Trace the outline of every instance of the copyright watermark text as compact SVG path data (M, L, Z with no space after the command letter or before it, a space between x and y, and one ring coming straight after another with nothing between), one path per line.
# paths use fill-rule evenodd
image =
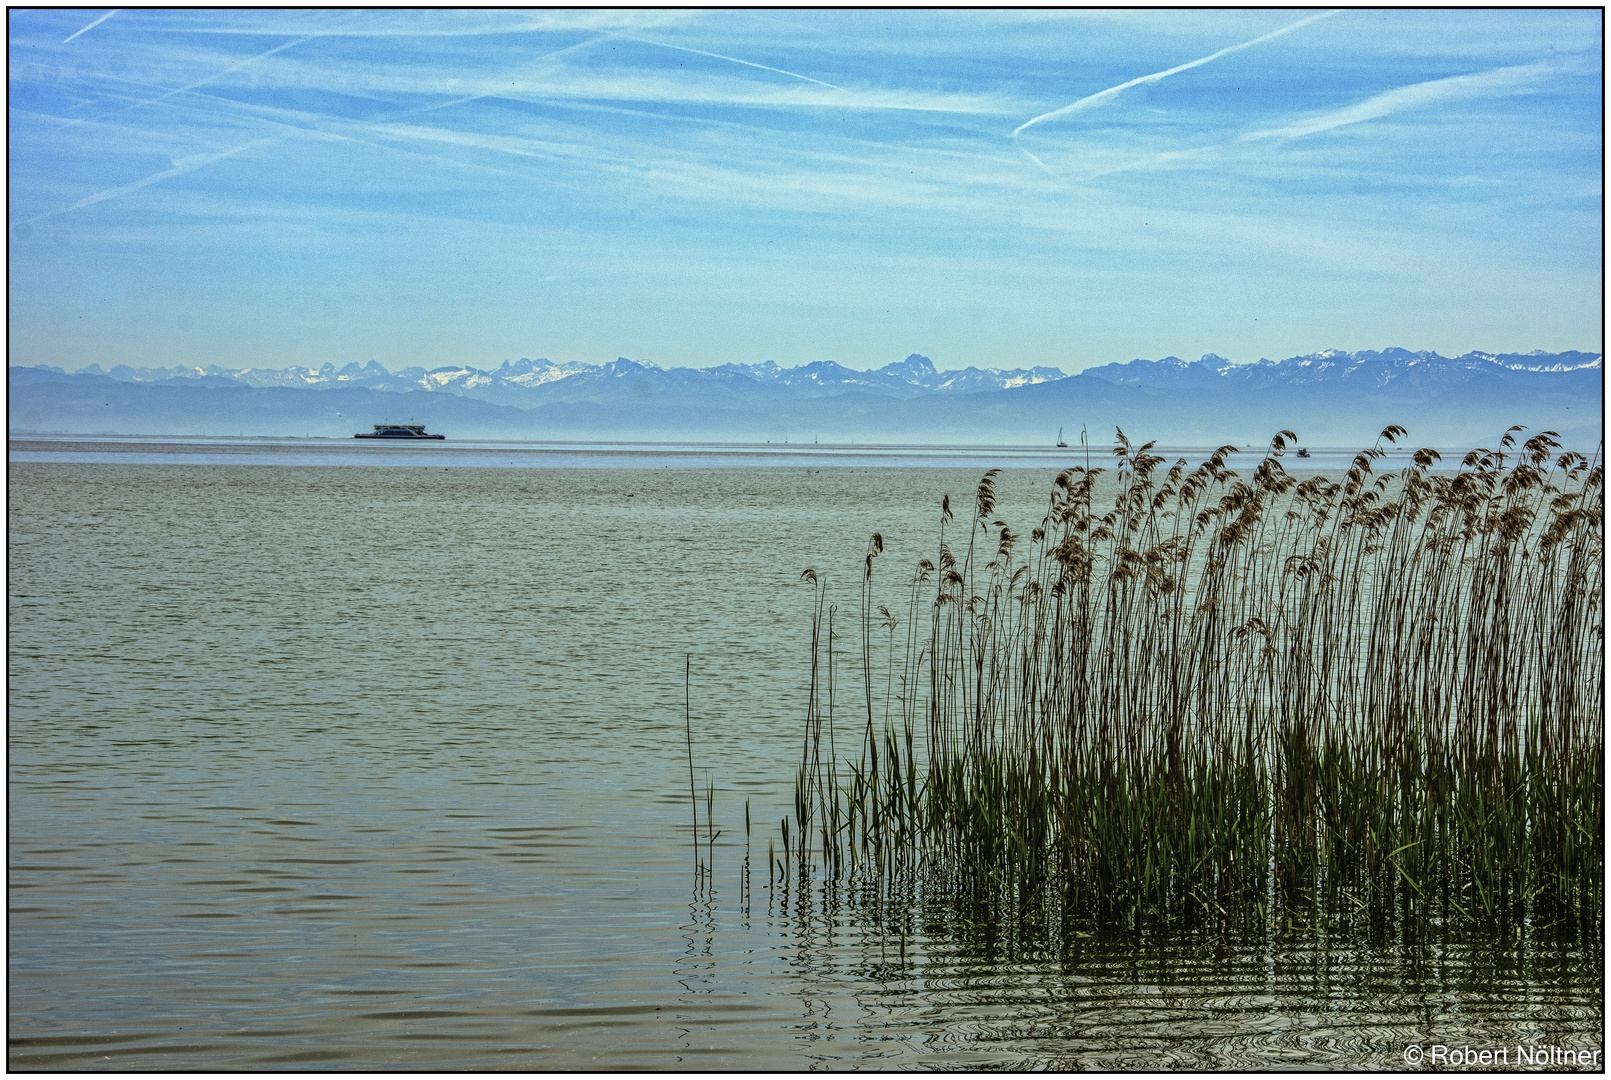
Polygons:
M1404 1064L1412 1068L1490 1068L1513 1069L1546 1068L1603 1068L1600 1048L1563 1047L1552 1044L1519 1043L1494 1046L1473 1046L1468 1044L1456 1046L1411 1044L1402 1053Z

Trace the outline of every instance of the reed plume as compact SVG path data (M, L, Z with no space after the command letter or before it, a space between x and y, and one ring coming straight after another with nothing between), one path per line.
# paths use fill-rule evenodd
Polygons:
M995 516L997 469L982 477L966 521L943 498L933 558L921 558L909 583L905 622L874 602L874 564L885 542L875 533L862 568L859 671L865 715L858 757L840 769L831 742L837 646L825 581L813 573L812 683L796 797L796 836L786 871L877 879L935 875L993 902L1115 919L1260 919L1325 910L1378 920L1592 926L1603 907L1603 467L1541 432L1517 446L1517 427L1446 474L1436 450L1419 449L1404 469L1378 474L1375 466L1406 430L1393 425L1337 479L1292 476L1282 463L1293 432L1279 432L1245 476L1229 467L1236 447L1221 446L1194 468L1115 435L1112 505L1095 499L1103 469L1074 466L1055 477L1043 519L1025 537ZM884 715L875 717L875 624L886 632ZM821 746L826 701L831 745Z

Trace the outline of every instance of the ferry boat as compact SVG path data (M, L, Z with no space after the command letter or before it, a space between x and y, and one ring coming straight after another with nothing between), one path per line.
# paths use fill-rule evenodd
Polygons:
M374 425L374 431L370 433L357 433L352 437L363 439L405 439L444 440L445 436L438 434L427 434L424 425L410 424L395 424L388 423Z

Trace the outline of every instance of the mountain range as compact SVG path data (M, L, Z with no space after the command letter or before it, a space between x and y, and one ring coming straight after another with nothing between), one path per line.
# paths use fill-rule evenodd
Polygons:
M393 372L373 360L363 365L352 362L339 369L329 362L319 369L291 366L284 369L225 368L221 366L136 368L121 364L104 373L97 363L80 370L79 375L104 376L119 382L162 383L177 379L200 385L330 389L358 387L397 392L443 392L519 406L607 397L621 379L647 379L667 389L718 386L780 387L802 396L822 396L857 390L905 398L928 393L960 393L1002 389L1066 378L1064 371L1047 367L1007 370L970 368L939 373L927 357L915 354L874 371L856 371L829 360L784 369L772 361L698 369L682 368L664 369L652 362L623 359L600 365L521 358L490 371L467 366L426 369L416 366ZM66 374L58 368L41 367L28 370Z
M939 369L918 353L875 370L857 371L827 360L786 369L773 362L672 369L624 358L600 365L521 358L489 371L467 366L392 371L375 362L277 369L206 367L9 368L11 431L145 434L308 434L343 437L376 421L412 417L453 438L550 439L715 439L743 441L1046 443L1061 429L1106 431L1117 426L1136 436L1180 443L1266 440L1276 429L1291 428L1316 445L1353 446L1393 422L1410 427L1412 440L1450 446L1492 441L1513 423L1556 430L1591 449L1601 435L1602 356L1583 352L1443 355L1392 348L1352 353L1336 350L1240 365L1210 353L1191 363L1173 356L1090 367L1072 376L1051 367Z

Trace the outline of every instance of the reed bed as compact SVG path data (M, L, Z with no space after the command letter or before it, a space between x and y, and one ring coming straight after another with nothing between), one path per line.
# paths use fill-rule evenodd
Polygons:
M1070 467L1055 478L1044 518L1024 537L996 516L995 469L980 480L969 516L959 519L945 497L933 556L917 562L900 616L874 601L881 535L868 545L855 615L846 619L812 570L811 681L794 804L772 866L784 882L843 881L874 895L928 886L1028 916L1133 924L1152 919L1257 923L1330 913L1382 923L1511 923L1581 929L1598 923L1603 903L1603 467L1541 432L1517 446L1519 427L1445 471L1435 450L1421 449L1403 470L1378 474L1373 467L1405 430L1393 425L1336 480L1293 477L1282 464L1293 433L1281 431L1244 477L1229 467L1235 447L1223 446L1194 468L1116 435L1111 504L1094 497L1103 468Z

